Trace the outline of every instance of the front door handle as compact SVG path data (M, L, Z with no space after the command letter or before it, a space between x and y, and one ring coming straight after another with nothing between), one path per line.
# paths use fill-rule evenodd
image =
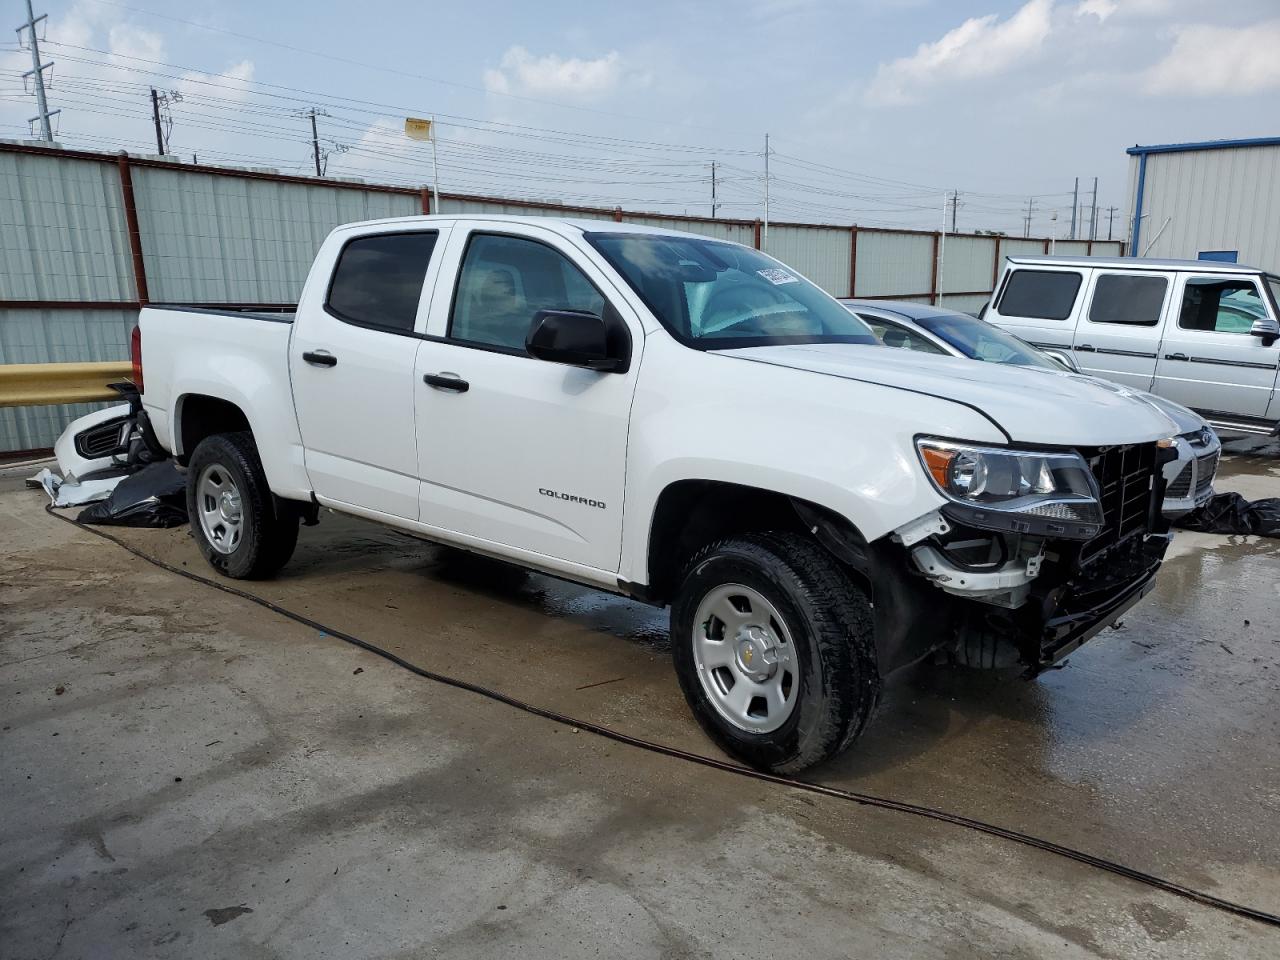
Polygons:
M463 394L469 390L469 383L456 374L449 372L443 372L439 374L424 374L423 382L436 389L445 390Z
M1165 354L1165 359L1180 361L1188 361L1188 357L1185 353L1180 353Z
M302 359L309 364L316 366L331 367L336 366L337 362L337 357L325 350L303 352Z
M1095 352L1095 347L1088 344L1080 344L1073 347L1073 349L1080 352Z

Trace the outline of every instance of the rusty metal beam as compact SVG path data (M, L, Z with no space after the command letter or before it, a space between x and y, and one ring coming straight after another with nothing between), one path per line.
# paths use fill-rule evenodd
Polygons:
M924 292L926 293L862 295L861 299L887 300L928 300L933 304L936 293ZM990 296L993 290L977 290L975 291L952 291L947 293L946 297L977 296Z
M850 269L849 298L856 298L857 247L858 243L859 228L856 224L850 227L850 240L851 244L850 263Z
M14 310L21 309L44 310L103 309L138 309L146 305L187 307L202 309L222 309L238 311L291 311L296 309L296 304L290 303L286 304L278 303L177 302L167 301L163 304L146 304L139 301L63 300L0 300L0 310Z
M931 263L931 285L930 304L936 304L938 299L939 263L939 258L941 238L940 232L933 232L932 252Z
M138 301L143 304L149 301L148 289L130 164L130 159L126 153L122 152L117 156L117 163L125 216L128 245L131 253L134 284Z

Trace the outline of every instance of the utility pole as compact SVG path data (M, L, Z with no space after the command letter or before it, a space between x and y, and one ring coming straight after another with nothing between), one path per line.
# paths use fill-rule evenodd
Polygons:
M770 184L769 162L770 150L768 132L765 136L764 169L764 202L762 240L762 247L767 250L769 218Z
M1027 207L1027 212L1024 218L1024 238L1029 238L1032 217L1034 206L1034 198L1028 198Z
M45 13L38 17L34 17L31 0L25 0L28 17L26 22L17 28L20 40L23 29L28 30L33 69L23 74L24 85L27 77L33 78L38 111L37 117L30 118L29 122L40 121L41 140L52 142L53 138L50 118L61 110L48 111L43 70L53 67L53 62L43 63L40 56L36 26L40 21L48 19Z
M153 115L153 120L158 154L164 155L166 152L160 117L160 112L159 97L156 89L152 86L150 93Z
M717 195L716 190L717 186L716 173L716 161L711 161L711 216L714 220L717 215Z
M1114 215L1117 209L1114 205L1108 208L1109 219L1108 222L1108 233L1107 238L1109 242L1113 239L1113 227Z
M951 205L951 233L954 234L957 232L957 216L959 201L959 192L957 188L952 193L950 201Z
M313 156L315 168L315 173L317 177L322 176L321 160L316 120L317 112L313 106L309 111L313 145Z
M1075 240L1077 236L1077 220L1078 206L1079 184L1079 178L1076 176L1073 192L1073 204L1071 217L1070 234L1070 239Z
M1090 234L1089 238L1091 241L1097 239L1097 229L1096 231L1098 209L1097 202L1098 177L1094 176L1093 181L1092 201L1090 225Z

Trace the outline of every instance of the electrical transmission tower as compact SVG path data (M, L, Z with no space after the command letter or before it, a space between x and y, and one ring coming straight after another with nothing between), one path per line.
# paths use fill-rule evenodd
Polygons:
M60 113L60 110L49 111L46 94L44 71L52 68L53 62L42 62L39 49L39 39L35 25L47 19L46 13L35 18L30 0L26 0L27 21L18 27L17 31L21 43L22 31L27 31L33 66L31 70L23 74L24 88L28 77L33 79L38 112L36 117L30 118L29 123L40 123L41 140L52 141L53 137L50 118Z

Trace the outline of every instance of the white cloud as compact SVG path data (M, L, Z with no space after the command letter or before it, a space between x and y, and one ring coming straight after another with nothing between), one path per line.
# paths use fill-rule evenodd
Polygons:
M624 75L624 60L616 50L595 59L563 58L553 53L537 58L522 46L514 46L505 51L498 69L487 70L484 75L485 86L490 92L554 98L597 99L611 92L619 85Z
M128 64L131 58L153 61L161 61L165 53L164 39L160 34L140 28L128 23L112 25L107 32L108 41L107 48L110 52L114 61Z
M1089 15L1095 16L1100 21L1105 22L1118 8L1118 0L1080 0L1075 11L1077 18Z
M235 100L246 100L251 90L250 86L255 72L255 64L249 60L243 60L224 69L216 76L195 71L191 71L184 73L178 83L178 92L210 95Z
M1243 96L1280 88L1280 58L1275 54L1280 47L1280 19L1240 28L1197 25L1176 28L1176 39L1169 53L1145 73L1142 84L1143 92L1154 95L1174 94L1207 96L1223 94Z
M867 102L886 105L909 103L917 100L925 89L954 81L999 74L1032 57L1039 52L1050 32L1053 0L1030 0L1003 23L994 14L967 20L934 42L921 44L914 55L880 65L866 93Z

